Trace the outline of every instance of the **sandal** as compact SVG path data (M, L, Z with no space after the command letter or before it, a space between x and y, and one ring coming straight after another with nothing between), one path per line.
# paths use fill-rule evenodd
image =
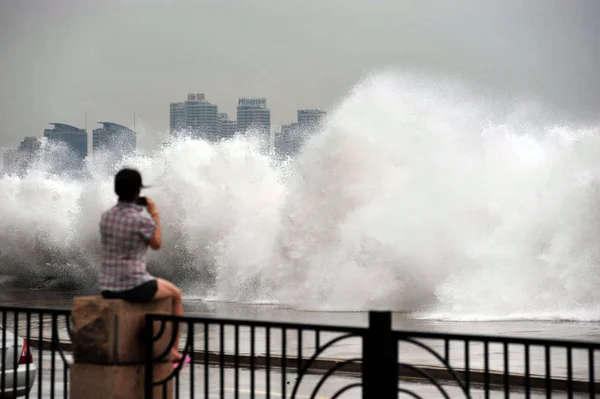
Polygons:
M190 356L186 354L186 355L179 359L173 361L173 369L175 369L179 368L180 364L183 368L183 365L186 365L191 363L191 358Z

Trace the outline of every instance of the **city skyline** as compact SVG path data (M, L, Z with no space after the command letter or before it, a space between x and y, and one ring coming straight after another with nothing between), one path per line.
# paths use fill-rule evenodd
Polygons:
M46 122L43 127L41 136L43 136L43 130L46 129L48 124L52 125L54 124L74 126L91 134L95 129L92 125L106 125L104 124L118 125L128 129L134 130L136 122L140 121L139 115L133 112L131 124L114 122L106 122L102 121L94 122L89 121L90 112L86 110L83 116L83 125L69 121L58 119L58 122ZM328 113L324 110L312 107L314 108L304 108L294 110L294 115L297 119L286 121L275 125L271 124L270 132L279 132L284 126L297 123L300 119L300 112L311 112L316 111L324 114ZM206 101L210 105L217 107L216 118L228 117L229 113L221 111L219 104L212 104ZM254 98L239 98L236 102L240 107L240 100L262 100L266 101L266 98L252 97ZM170 135L173 131L173 124L171 115L166 119L170 121L169 126L167 129ZM37 137L34 131L29 134L24 134L16 138L18 143L23 137L32 136ZM182 104L178 103L170 102L170 109L175 104ZM237 117L236 120L227 119L230 122L237 122ZM181 126L178 130L184 130L185 126ZM11 146L4 145L9 149ZM190 93L187 94L189 100ZM109 121L114 119L107 118ZM248 129L242 129L243 132ZM198 93L198 95L203 94L205 93Z
M266 98L238 98L236 121L230 120L227 113L218 111L218 104L211 104L203 93L188 93L186 101L169 104L170 115L169 119L170 129L169 135L173 136L182 133L189 133L210 141L229 138L241 133L254 129L268 135L273 149L278 155L293 155L297 153L307 137L321 127L327 115L325 111L313 108L296 110L297 121L286 124L282 124L278 130L272 128L270 121L270 113ZM61 122L49 122L53 127L44 129L43 136L49 140L65 144L80 162L99 151L109 151L122 156L137 150L137 132L130 128L114 122L95 122L103 127L91 129L91 138L87 128L87 114L86 112L84 128ZM25 136L18 148L5 148L3 155L3 170L7 172L21 171L27 168L42 143L37 136ZM78 168L80 164L76 163L72 165ZM134 114L133 129L136 124Z
M293 121L295 109L316 108L332 111L365 76L387 69L414 70L461 77L472 83L518 96L529 96L582 122L597 121L600 116L600 76L594 67L600 63L600 44L597 37L600 3L587 0L547 4L509 0L484 4L470 0L437 3L385 0L376 2L325 2L314 0L281 2L264 0L245 2L233 0L191 2L176 0L169 2L132 0L127 2L55 1L0 1L0 49L3 55L3 67L0 75L1 147L15 147L23 136L41 131L48 121L61 121L83 127L86 109L90 120L112 120L130 127L134 110L141 125L152 133L140 145L152 147L161 141L168 130L168 111L163 104L176 101L191 88L202 91L232 117L236 112L235 98L258 95L269 98L273 127Z
M136 123L144 120L134 111L131 120L131 124L114 122L89 122L90 116L93 113L85 109L83 117L83 126L73 122L59 119L59 122L46 122L43 129L48 129L47 124L56 124L73 126L92 134L95 129L88 125L103 125L107 124L118 125L133 130ZM298 121L289 120L275 125L271 122L270 132L279 132L286 125L295 123ZM215 114L217 119L223 117L223 115L228 116L229 112L223 112L219 104L212 104L206 101L210 105L217 107L217 113ZM298 111L317 111L326 113L326 111L312 107L294 110L294 116L298 116ZM267 100L263 97L248 97L244 98L238 98L235 102L239 108L240 105L239 100L247 100L256 99ZM17 143L24 137L31 136L39 137L37 132L31 132L17 137ZM169 121L167 130L170 135L173 131L172 118L170 114L166 119ZM4 147L7 149L15 147L15 145L0 145L0 147ZM202 100L205 100L205 93L197 93L197 95L202 95ZM180 103L170 102L171 109L174 104L182 104ZM190 100L191 93L187 93L188 100ZM237 122L237 117L236 120L228 120L228 122ZM105 119L112 120L110 117ZM184 129L183 125L180 129ZM42 131L41 136L43 136L43 130ZM241 129L244 131L247 129Z

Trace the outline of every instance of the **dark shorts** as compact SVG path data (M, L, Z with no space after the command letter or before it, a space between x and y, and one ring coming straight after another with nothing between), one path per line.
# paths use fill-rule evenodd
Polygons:
M158 288L157 280L153 279L129 290L123 291L102 291L101 293L104 299L119 299L124 300L130 302L148 302L152 300L157 292Z

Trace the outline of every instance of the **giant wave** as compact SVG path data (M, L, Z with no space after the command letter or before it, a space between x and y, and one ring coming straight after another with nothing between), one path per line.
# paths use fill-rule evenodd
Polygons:
M331 111L323 130L312 136L295 159L283 160L271 156L260 139L246 134L216 144L184 136L154 150L117 160L105 153L86 160L85 179L71 179L57 172L56 161L65 157L61 149L44 144L43 155L23 176L6 175L0 178L0 271L28 281L53 276L78 286L92 287L100 259L98 224L100 213L115 203L111 178L121 166L136 166L153 187L145 193L157 202L163 222L165 248L150 255L151 272L183 284L186 296L225 301L257 303L271 302L311 310L361 310L383 308L410 312L416 317L452 319L553 319L600 320L600 190L600 142L598 128L553 124L534 103L508 103L481 94L456 81L416 74L392 72L368 77Z

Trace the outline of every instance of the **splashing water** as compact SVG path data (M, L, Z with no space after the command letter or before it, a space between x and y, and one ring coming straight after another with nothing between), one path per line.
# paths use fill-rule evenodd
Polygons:
M493 320L506 318L600 320L600 191L598 187L600 147L597 128L553 126L532 103L517 106L478 94L455 82L411 74L385 73L366 79L331 113L324 130L313 136L294 160L282 161L269 157L259 139L242 136L215 144L188 138L178 139L152 153L139 154L117 162L105 153L87 160L87 177L81 180L67 179L52 171L57 150L45 145L46 155L22 177L4 176L0 180L0 264L4 274L18 274L26 278L50 275L61 276L80 284L91 285L100 260L98 226L100 213L115 203L111 178L121 166L132 165L142 170L145 181L156 187L146 191L159 205L163 222L164 249L150 255L151 272L184 284L186 295L240 302L274 302L301 308L321 310L359 310L383 308L412 312L415 317Z

